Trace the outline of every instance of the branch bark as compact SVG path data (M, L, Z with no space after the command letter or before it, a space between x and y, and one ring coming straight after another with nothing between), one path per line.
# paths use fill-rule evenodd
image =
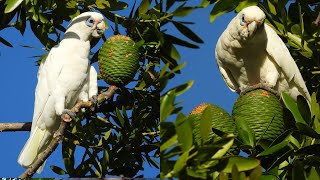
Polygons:
M70 116L66 114L63 114L61 118L61 122L59 127L57 131L54 134L53 140L51 141L49 145L39 157L24 173L20 175L20 178L30 178L34 175L37 170L53 152L61 141L62 141L64 132L68 124L71 120ZM98 105L111 98L115 93L118 88L118 87L114 86L110 86L108 90L107 91L102 93L97 96L97 105ZM97 106L90 100L86 102L80 101L71 109L72 112L77 113L79 112L81 108L85 108L92 109L90 108Z
M27 122L23 123L0 123L0 132L4 132L17 131L30 131L31 129L31 127L32 123L30 122Z
M318 26L320 25L320 11L315 21L314 22L315 25Z

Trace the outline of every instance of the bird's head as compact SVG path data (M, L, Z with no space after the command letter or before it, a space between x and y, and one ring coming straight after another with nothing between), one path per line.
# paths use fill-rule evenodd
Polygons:
M264 19L265 21L266 16L262 10L259 7L255 6L250 6L245 8L239 12L235 19L236 20L235 22L237 25L238 32L242 39L247 40L245 39L250 39L259 29L263 28L264 24Z
M72 19L72 21L69 25L65 34L65 35L64 39L67 35L67 38L79 38L83 40L89 40L93 38L98 38L102 36L103 35L106 28L106 25L103 17L102 14L95 12L85 12Z

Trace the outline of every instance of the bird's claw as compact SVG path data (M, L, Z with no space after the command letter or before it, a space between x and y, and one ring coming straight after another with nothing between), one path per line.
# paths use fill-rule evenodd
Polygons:
M96 106L97 108L98 103L98 99L97 95L94 95L90 98L89 99L91 102L92 104L91 109L93 112Z
M69 109L64 109L62 114L61 117L64 121L69 122L72 120L75 120L76 118L76 114Z

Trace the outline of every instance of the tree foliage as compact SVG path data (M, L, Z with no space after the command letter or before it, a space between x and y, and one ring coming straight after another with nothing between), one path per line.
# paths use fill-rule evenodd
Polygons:
M33 33L48 51L59 42L66 28L64 23L83 12L90 11L98 11L105 16L114 33L118 34L123 31L136 42L140 49L140 68L132 83L119 89L113 99L98 107L94 111L81 114L70 126L65 133L65 137L62 143L62 156L65 167L50 166L56 174L67 174L71 177L104 177L108 175L115 175L128 177L143 176L137 173L143 169L143 162L147 163L154 168L159 169L159 146L160 142L159 135L159 95L161 87L157 78L160 64L160 47L162 42L160 30L160 13L161 7L158 1L145 0L132 2L130 6L124 1L114 0L95 0L83 1L69 0L65 1L55 0L46 1L30 0L8 0L0 2L0 30L13 27L23 35L29 25ZM91 52L91 63L96 63L98 52ZM8 46L15 46L0 36L0 42ZM75 151L82 153L81 161L76 161L80 158L75 158ZM104 91L109 87L105 85L98 88L100 92ZM125 16L116 13L127 8ZM97 40L90 45L96 46ZM43 58L45 54L39 58L39 62ZM106 40L107 36L102 38Z
M211 12L208 16L208 21L213 21L220 16L233 10L237 12L250 5L259 5L267 15L266 22L273 28L286 44L297 64L306 83L312 98L310 109L305 99L299 96L296 103L285 92L281 95L284 102L287 129L271 143L265 144L255 137L254 131L244 121L236 123L237 129L237 136L206 127L210 123L206 117L212 116L211 111L204 111L200 123L200 132L196 132L192 124L192 116L186 116L180 112L181 108L175 101L176 97L190 88L192 82L178 86L162 94L160 100L160 108L161 144L160 148L161 164L161 179L169 178L194 179L237 179L320 179L319 168L320 163L319 146L319 124L320 120L319 91L320 80L319 73L320 66L319 41L320 34L319 24L313 23L317 18L320 7L320 3L316 1L259 0L246 0L242 1L224 0L204 0L197 6L189 6L186 1L172 1L168 0L163 3L163 13L169 17L163 24L176 22L179 17L188 15L194 10L201 11L202 8L211 8ZM172 58L162 57L165 65L160 74L167 74L168 80L179 74L184 63L178 64L179 53L172 47L170 53L166 53ZM187 48L196 48L197 45L166 35L172 44L181 45ZM220 138L209 139L202 136L202 143L198 144L195 140L195 133L208 134L212 131ZM186 31L179 31L192 40L193 33ZM238 155L236 150L241 150L242 154L246 154L248 159ZM190 132L190 134L182 133L183 132ZM175 121L171 120L176 117Z

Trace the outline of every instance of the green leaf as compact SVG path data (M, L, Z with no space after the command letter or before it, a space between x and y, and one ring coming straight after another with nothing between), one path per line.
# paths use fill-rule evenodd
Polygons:
M246 121L242 119L238 119L235 121L237 130L241 139L243 143L243 144L248 145L252 147L254 147L256 142L255 138L255 134L253 130L249 127Z
M190 151L194 149L195 148L190 148L189 150L184 152L178 159L175 164L173 170L174 173L177 174L186 166L189 154Z
M0 42L9 47L13 47L10 43L0 36Z
M160 152L162 152L169 148L174 144L177 143L178 135L175 135L173 136L168 140L160 146Z
M192 86L194 82L194 80L190 80L190 81L184 84L178 86L174 88L175 90L175 95L178 96L182 94L192 87Z
M310 126L312 126L311 121L311 115L308 103L307 101L303 96L299 95L297 98L297 103L298 109L305 122Z
M300 25L298 24L293 24L295 25L291 26L291 32L297 35L300 35L301 29L300 30Z
M235 9L236 12L239 12L243 9L249 6L254 6L258 5L259 1L260 0L242 0Z
M5 9L4 13L9 13L16 9L23 1L24 0L6 0L5 4L7 5Z
M313 118L315 115L315 118L320 118L320 107L318 103L317 104L317 100L316 93L313 93L311 97L311 113Z
M221 171L227 173L232 173L232 167L235 165L237 168L239 172L246 171L248 171L254 169L260 165L260 161L256 159L250 158L248 158L237 156L233 157L230 157L228 161L227 166Z
M210 0L202 0L202 2L200 6L203 8L205 8L210 4Z
M121 127L124 127L125 121L122 115L117 107L116 108L116 115L119 120Z
M269 0L268 1L268 6L270 11L273 15L277 15L276 9L273 3Z
M233 2L233 0L221 0L216 3L215 4L211 12L210 13L210 22L213 22L218 16L222 16L221 15L231 11L234 7Z
M178 134L178 142L183 152L188 151L192 145L193 143L192 129L191 126L190 121L187 120L186 116L181 113L180 112L177 116L176 125L175 125L177 136ZM186 133L186 132L190 132L191 133Z
M299 132L310 137L317 138L315 139L320 139L320 134L319 134L313 129L307 125L302 123L297 122L296 125L297 129L298 127Z
M285 105L290 111L294 117L296 122L297 122L301 123L306 124L305 120L302 117L299 111L297 104L293 99L293 98L289 96L286 92L282 92L281 95L282 98Z
M66 172L66 171L61 168L57 166L51 165L50 167L53 171L54 172L57 174L62 175L68 174Z
M203 142L206 142L208 139L210 132L211 134L212 124L211 125L212 116L215 114L214 109L210 108L205 108L205 110L203 110L203 112L201 116L200 123L200 135Z
M270 155L278 151L283 149L285 146L289 145L289 141L287 140L281 142L280 143L273 146L265 150L259 154L258 153L257 157L261 156L265 156Z
M303 147L295 152L294 154L297 156L302 156L317 155L319 158L320 156L320 144L314 144L312 145L311 145Z
M196 34L186 26L181 23L173 21L172 22L177 29L184 35L195 42L199 43L203 43L202 39Z
M175 46L171 44L172 45L167 45L166 47L166 51L168 51L168 55L174 59L175 60L180 60L180 58L181 58L179 53L175 47Z
M160 99L160 122L164 121L167 117L171 115L172 111L176 108L173 106L175 99L175 91L173 90L167 93L162 97Z
M138 9L139 14L140 16L147 13L149 7L151 3L151 0L142 0L140 5Z
M262 174L262 167L261 166L257 166L256 168L251 171L249 175L249 179L253 180L256 179L260 179L260 178Z
M193 11L194 7L181 7L181 6L178 8L172 13L174 16L181 17L187 16L189 14Z
M223 142L223 144L221 148L222 149L220 149L211 157L214 158L220 158L226 154L228 152L232 145L233 145L235 136L233 134L229 134L231 135L226 136L226 138L221 139L213 143L215 144L219 144L219 142ZM225 142L226 140L230 140L226 142Z

